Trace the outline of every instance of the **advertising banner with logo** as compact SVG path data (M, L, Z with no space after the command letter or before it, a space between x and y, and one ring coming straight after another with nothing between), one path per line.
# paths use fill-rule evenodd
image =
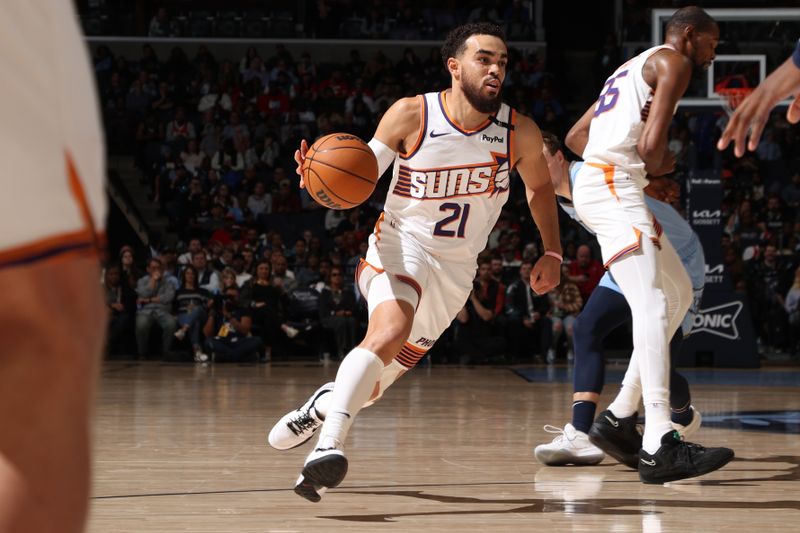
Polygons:
M719 175L712 171L691 173L687 184L689 196L687 208L690 223L698 235L703 246L706 263L705 290L698 314L694 318L691 334L684 343L679 366L743 367L750 368L759 367L758 354L748 305L741 295L735 293L729 276L724 266L721 244L723 222L721 209L722 187Z

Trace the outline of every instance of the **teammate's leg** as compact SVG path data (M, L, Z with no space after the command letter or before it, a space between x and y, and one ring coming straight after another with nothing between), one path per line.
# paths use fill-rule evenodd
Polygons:
M660 242L660 248L658 255L661 267L660 274L664 297L666 301L667 325L666 335L671 339L680 326L692 302L692 293L691 282L684 267L666 235L662 235ZM619 393L608 409L616 416L622 418L629 416L637 410L639 401L641 397L641 388L639 370L639 361L637 357L636 344L634 341L634 352Z
M3 296L2 322L4 334L4 357L0 358L0 417L5 427L0 433L0 532L75 533L82 531L86 516L89 491L89 417L104 335L105 311L99 284L97 259L93 257L54 261L0 271L0 292Z
M639 401L632 392L637 376L641 383L647 421L643 438L643 448L649 453L654 453L659 448L662 436L672 429L670 423L668 382L670 369L667 331L669 324L667 299L663 287L661 255L655 243L645 236L641 236L639 249L616 260L609 266L612 274L622 290L629 305L633 319L633 351L630 367L623 382L623 389L608 409L618 418L626 418L632 416Z

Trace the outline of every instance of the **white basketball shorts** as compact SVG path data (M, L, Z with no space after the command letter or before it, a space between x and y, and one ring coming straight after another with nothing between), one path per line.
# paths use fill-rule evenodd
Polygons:
M572 191L573 203L579 218L596 236L602 252L603 263L606 268L615 260L639 248L642 235L651 239L659 246L660 226L645 203L643 188L633 177L622 169L613 166L586 162L579 170Z
M40 0L10 0L3 3L3 15L0 19L0 70L4 73L0 89L0 160L3 172L0 199L0 267L20 266L36 261L80 255L95 255L103 237L107 207L104 186L104 147L98 112L94 78L71 2L48 2Z
M476 268L476 258L465 258L461 261L445 261L424 250L411 235L400 231L392 224L392 220L384 212L375 226L375 230L369 239L369 249L356 274L360 290L370 299L370 283L375 276L384 272L412 288L419 296L409 339L397 359L407 367L413 366L428 350L451 323L466 301L472 289Z

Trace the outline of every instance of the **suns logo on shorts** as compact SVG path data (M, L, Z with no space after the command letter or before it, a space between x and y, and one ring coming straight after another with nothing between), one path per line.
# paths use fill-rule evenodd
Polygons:
M400 166L397 182L392 192L399 196L422 200L451 198L487 194L491 196L508 191L510 181L509 176L509 159L507 155L492 152L494 161L477 164L454 167L415 169L405 165Z

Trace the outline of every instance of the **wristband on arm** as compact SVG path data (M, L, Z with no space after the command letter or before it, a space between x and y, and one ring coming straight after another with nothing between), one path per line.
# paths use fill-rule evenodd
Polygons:
M553 251L548 250L544 252L544 256L547 256L552 257L556 259L561 263L563 263L563 256Z
M373 152L376 158L378 165L378 177L382 176L385 171L393 164L397 154L388 146L379 140L373 137L367 144Z

